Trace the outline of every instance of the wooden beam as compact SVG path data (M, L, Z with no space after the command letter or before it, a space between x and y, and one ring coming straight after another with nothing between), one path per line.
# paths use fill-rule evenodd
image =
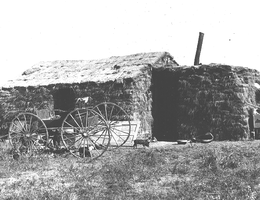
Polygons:
M202 48L202 46L204 34L205 33L199 32L199 37L197 47L195 58L194 63L194 65L199 65L200 61L199 63L201 50Z

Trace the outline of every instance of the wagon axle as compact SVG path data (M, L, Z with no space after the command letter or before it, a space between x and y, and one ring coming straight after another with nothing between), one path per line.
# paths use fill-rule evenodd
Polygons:
M29 112L22 112L14 117L10 124L9 131L9 139L12 145L15 147L26 149L26 153L30 155L30 156L40 152L45 148L53 150L59 148L62 142L64 148L75 156L82 158L86 158L90 161L103 155L108 148L108 147L117 148L125 144L130 135L131 129L130 117L127 114L121 107L113 103L104 102L99 104L92 108L78 108L69 112L58 110L54 112L49 109L43 108L45 109L31 111L37 113L36 114ZM60 117L55 116L58 113Z

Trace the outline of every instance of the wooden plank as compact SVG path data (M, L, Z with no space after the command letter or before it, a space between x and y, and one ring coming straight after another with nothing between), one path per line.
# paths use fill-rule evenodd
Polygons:
M119 121L121 122L117 122L116 127L116 131L114 128L113 131L115 133L112 133L113 140L110 141L117 140L118 142L122 142L122 138L127 138L128 134L125 133L129 133L129 121ZM130 121L130 125L131 127L130 131L130 135L126 143L132 143L137 137L138 132L140 127L140 121Z
M110 140L110 145L113 145L122 144L125 138L125 141L127 137L129 132L129 121L120 121L115 123L111 122L109 123L113 124L113 133L111 130L111 132L113 139ZM130 125L131 127L130 131L130 135L128 139L125 144L126 145L131 145L132 147L133 142L137 137L138 132L140 127L140 121L130 121ZM78 141L73 145L78 148L81 146L87 145L87 139L85 139L85 143L84 144L84 140L78 140L82 137L81 134L79 134L75 136L75 141ZM95 133L95 138L97 139L99 138L100 140L96 143L103 141L104 138L103 131L102 131ZM105 140L109 139L108 138L106 135ZM109 141L105 141L106 144ZM93 139L94 139L93 135L92 138ZM101 138L98 137L101 136ZM69 128L68 131L70 130Z

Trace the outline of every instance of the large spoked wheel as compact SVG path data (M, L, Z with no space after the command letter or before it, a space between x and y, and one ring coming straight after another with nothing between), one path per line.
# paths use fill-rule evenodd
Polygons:
M61 131L61 137L64 144L67 149L76 157L83 158L88 161L94 160L103 155L103 154L107 149L109 145L110 141L110 136L108 126L105 119L98 113L91 109L77 109L70 112L65 118L62 124Z
M124 145L129 138L131 131L131 124L129 115L119 106L114 103L108 102L104 102L95 106L93 109L94 110L102 116L106 120L109 127L109 132L111 137L110 146L112 147L116 147L116 148L121 146Z
M18 151L21 155L31 156L44 151L46 147L48 140L48 132L47 128L45 124L40 118L35 115L31 113L21 113L16 116L15 116L10 125L9 130L9 139L14 148L14 150Z

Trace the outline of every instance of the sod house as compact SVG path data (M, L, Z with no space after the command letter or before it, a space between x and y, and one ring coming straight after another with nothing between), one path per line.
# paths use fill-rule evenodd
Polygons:
M254 128L254 111L258 106L260 102L259 90L260 76L259 71L247 68L216 64L209 65L191 66L192 67L183 66L172 68L154 68L152 76L153 77L152 84L153 103L152 104L154 134L158 133L158 138L167 138L168 140L187 139L210 132L214 135L215 140L233 140L250 139L250 134ZM258 135L255 137L259 139Z
M49 103L51 107L66 110L71 110L75 108L75 99L88 96L92 97L91 105L95 105L104 101L114 102L120 106L130 115L132 120L139 120L141 124L138 137L149 137L152 133L158 140L175 141L179 139L186 139L210 132L214 135L215 140L238 140L250 138L250 133L253 129L253 110L260 102L259 88L260 80L259 72L248 68L217 64L194 66L180 66L168 52L156 52L154 53L143 53L126 56L114 57L100 60L78 61L64 61L42 62L25 71L19 79L8 82L2 89L0 93L1 108L2 112L14 109L21 109L31 102L36 106L44 101Z
M105 101L115 103L120 106L130 115L132 120L141 122L139 132L141 134L149 134L147 135L140 135L140 137L147 137L151 135L152 119L152 95L151 91L152 79L152 69L159 67L175 67L179 65L168 52L156 52L154 53L143 53L125 56L115 56L107 59L95 60L72 60L45 62L40 62L24 72L21 77L16 80L9 81L3 88L0 95L1 109L6 112L9 110L23 110L30 102L37 107L43 102L48 102L52 108L70 111L75 108L75 98L91 97L92 99L90 106L93 106Z

